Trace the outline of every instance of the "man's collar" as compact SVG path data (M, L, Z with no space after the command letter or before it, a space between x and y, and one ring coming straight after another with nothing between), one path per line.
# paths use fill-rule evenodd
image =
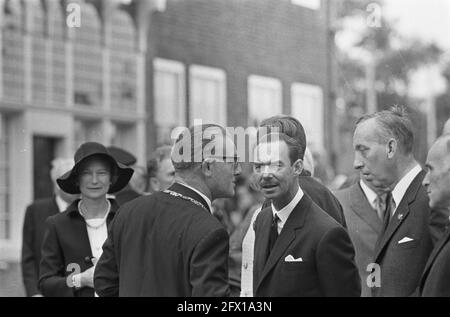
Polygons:
M63 200L59 195L55 195L55 200L59 210L59 212L63 212L67 209L70 204Z
M399 205L409 187L418 174L420 173L422 169L420 165L416 164L397 184L392 191L392 196L394 200L396 206L400 206Z
M375 208L375 200L376 200L378 196L376 192L371 189L363 180L360 180L360 186L368 201L370 205L374 208Z
M293 199L289 202L286 206L279 210L276 210L275 206L273 204L273 200L271 204L273 215L277 215L280 219L283 224L286 223L287 220L289 216L294 209L300 201L302 198L304 194L301 188L299 187L297 192Z
M187 183L175 182L169 189L179 193L181 194L188 195L192 198L196 199L197 200L201 203L212 213L213 211L211 201L207 196L197 189L191 186L186 184ZM187 188L190 192L194 192L196 194L195 196L190 193L186 193L186 190L182 190Z

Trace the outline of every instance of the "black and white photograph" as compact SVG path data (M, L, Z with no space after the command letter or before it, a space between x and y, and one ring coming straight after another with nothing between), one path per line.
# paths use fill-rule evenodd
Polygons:
M278 310L276 298L315 297L450 297L450 0L0 0L0 297L140 297L173 298L172 312L269 312Z

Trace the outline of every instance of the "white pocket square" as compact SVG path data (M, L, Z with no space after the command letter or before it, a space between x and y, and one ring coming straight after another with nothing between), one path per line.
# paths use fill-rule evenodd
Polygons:
M291 255L289 255L285 257L285 262L303 262L303 259L300 257L296 259Z
M409 242L415 240L408 237L405 237L399 241L398 240L398 244L401 244Z

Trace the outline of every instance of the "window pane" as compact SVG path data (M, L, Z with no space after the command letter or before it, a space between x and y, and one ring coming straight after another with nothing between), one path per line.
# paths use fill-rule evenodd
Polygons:
M190 83L191 87L190 102L190 124L194 124L194 119L201 119L203 123L214 123L222 125L226 125L226 80L225 73L220 69L201 66L192 66L190 72L191 79Z
M248 84L248 96L249 118L248 122L250 126L256 126L264 119L272 116L282 114L281 82L278 79L253 75L249 77Z
M323 119L323 97L321 88L317 86L295 83L292 87L292 115L301 122L306 132L308 144L314 149L319 149L323 148L323 132L324 126Z

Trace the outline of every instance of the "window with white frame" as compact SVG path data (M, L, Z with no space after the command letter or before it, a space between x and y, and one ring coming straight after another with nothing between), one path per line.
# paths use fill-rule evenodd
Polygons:
M7 127L7 121L6 117L0 113L0 240L9 240L11 237L11 216L9 198L10 191L9 178L9 150Z
M275 78L252 75L248 79L248 122L249 126L257 126L264 119L272 116L282 114L282 86L281 81Z
M186 125L186 118L185 99L186 95L185 86L185 70L184 66L181 62L158 58L153 61L154 71L154 121L156 125L157 133L157 144L170 144L170 135L173 128Z
M291 0L291 2L292 4L301 6L314 10L319 10L321 5L320 0Z
M226 103L226 74L224 70L210 67L195 65L189 66L190 86L190 125L194 124L194 119L201 119L203 123L215 123L225 126L227 122Z
M291 89L291 115L299 120L302 124L305 130L308 145L314 150L319 150L323 148L324 140L324 118L323 95L322 88L318 86L300 83L293 83Z

